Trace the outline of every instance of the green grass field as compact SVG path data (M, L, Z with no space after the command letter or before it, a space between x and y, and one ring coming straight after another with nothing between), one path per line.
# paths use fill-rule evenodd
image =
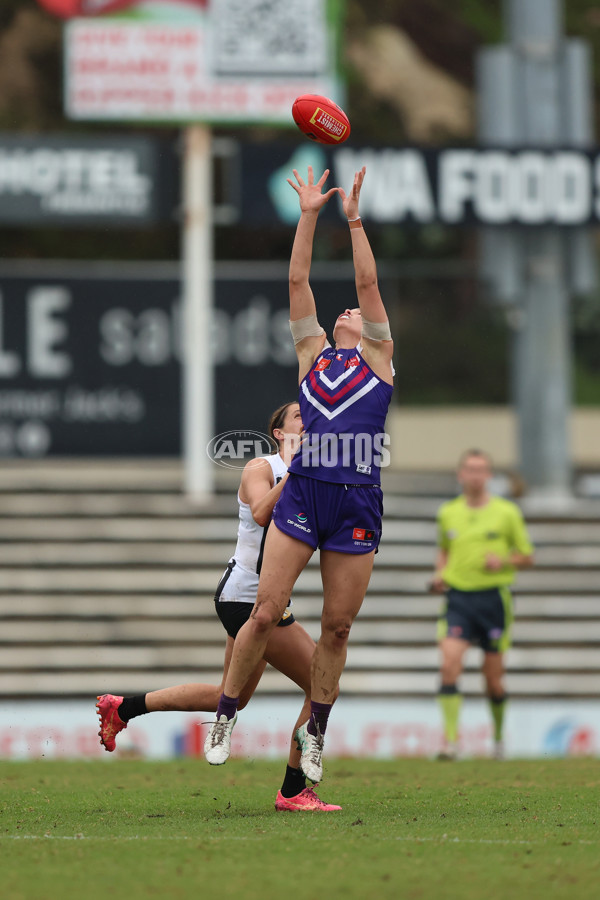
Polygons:
M110 759L100 762L0 762L0 894L4 900L75 900L161 898L293 898L406 898L411 899L458 898L462 900L592 898L600 896L600 761L588 759L496 763L482 760L447 763L418 760L379 762L347 760L329 761L319 795L343 806L343 812L327 814L275 813L273 805L284 767L282 763L231 761L225 766L211 769L201 759L157 763Z

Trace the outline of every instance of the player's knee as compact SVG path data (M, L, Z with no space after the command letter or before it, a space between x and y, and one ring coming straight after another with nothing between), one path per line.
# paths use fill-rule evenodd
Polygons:
M498 676L490 678L489 676L486 681L487 694L492 698L502 697L504 694L504 687L502 678Z
M443 659L440 668L440 672L443 683L450 683L456 681L461 672L461 668L460 661L450 658L448 659Z
M322 634L324 639L333 647L343 647L347 644L349 637L352 622L348 619L332 619L324 620L322 624Z
M249 619L252 629L258 637L270 632L280 619L280 614L272 608L270 604L263 603L254 607Z
M336 641L341 644L346 644L349 638L350 630L350 625L344 624L335 629L334 636Z

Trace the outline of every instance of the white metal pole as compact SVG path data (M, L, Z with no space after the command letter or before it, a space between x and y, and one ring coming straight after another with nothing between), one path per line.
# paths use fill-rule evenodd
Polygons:
M182 432L185 470L185 490L191 502L202 503L209 500L213 491L213 464L205 451L213 432L214 382L211 341L213 298L212 191L211 166L211 131L209 126L194 124L186 128L184 134L183 197L184 216L182 250L183 308L183 375Z

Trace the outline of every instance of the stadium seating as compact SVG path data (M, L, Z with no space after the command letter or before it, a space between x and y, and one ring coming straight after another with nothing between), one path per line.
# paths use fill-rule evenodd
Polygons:
M220 472L217 493L207 508L194 508L181 493L182 467L173 461L111 462L4 462L0 470L0 699L94 696L101 692L135 693L186 681L220 681L225 635L212 607L214 590L235 543L237 473ZM439 504L453 493L452 476L387 473L384 536L366 601L352 631L348 661L342 684L346 696L382 695L413 698L431 696L437 688L438 653L435 644L435 620L441 599L426 592L435 552L435 513ZM597 698L600 692L600 501L580 500L561 515L527 515L536 550L537 567L519 575L514 647L508 657L510 694L515 697ZM313 562L300 578L294 599L294 613L314 636L318 634L321 605L319 568ZM469 650L462 686L466 695L481 695L478 650ZM267 669L259 691L281 695L296 690L281 674Z

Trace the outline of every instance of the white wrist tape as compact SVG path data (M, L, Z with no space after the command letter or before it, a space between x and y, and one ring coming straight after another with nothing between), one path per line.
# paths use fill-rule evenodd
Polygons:
M370 340L381 341L392 340L391 329L390 331L389 321L381 323L373 323L362 318L362 335Z
M293 339L295 345L305 338L311 336L320 336L324 334L324 330L319 323L316 315L314 314L289 322L291 332Z

